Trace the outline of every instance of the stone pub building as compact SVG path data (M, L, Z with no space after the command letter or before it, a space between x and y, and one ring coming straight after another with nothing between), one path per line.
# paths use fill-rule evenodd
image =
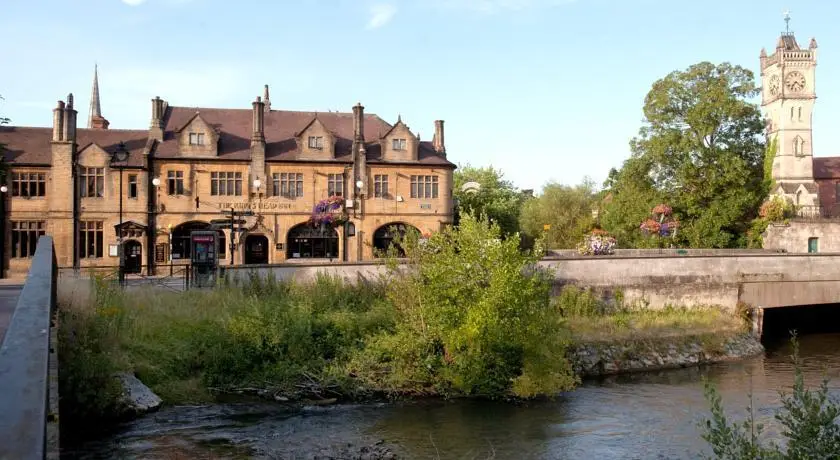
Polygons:
M443 120L436 121L433 140L423 142L400 118L393 125L355 105L350 113L272 110L268 88L245 109L175 107L158 97L151 100L151 127L141 130L112 130L101 112L98 81L95 73L87 128L77 128L77 114L72 94L54 108L51 127L0 126L0 138L6 163L3 268L6 276L26 273L38 236L49 233L55 239L59 267L118 267L120 235L128 272L147 272L147 268L189 261L189 233L194 230L218 229L221 264L263 264L290 261L357 261L375 258L375 248L387 248L396 229L415 228L422 234L432 233L453 222L453 164L446 157ZM307 223L316 202L331 196L340 196L349 223L324 230ZM122 142L129 156L122 164L112 158ZM233 209L238 214L235 232L226 224ZM122 224L117 210L122 193Z

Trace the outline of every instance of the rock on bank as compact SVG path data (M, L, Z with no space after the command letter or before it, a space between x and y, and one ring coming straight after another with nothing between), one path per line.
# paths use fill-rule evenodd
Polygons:
M651 339L637 339L614 342L582 343L570 347L568 356L576 373L582 377L596 377L630 372L659 370L743 359L763 353L764 349L757 337L747 333L723 335L711 334Z

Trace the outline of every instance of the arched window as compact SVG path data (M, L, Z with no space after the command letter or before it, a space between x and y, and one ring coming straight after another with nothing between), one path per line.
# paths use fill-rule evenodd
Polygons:
M801 121L802 121L802 108L800 107L798 107L798 120Z
M338 233L334 228L326 227L322 229L314 227L306 223L295 226L289 230L287 241L287 258L291 259L300 258L338 258Z
M803 194L802 190L798 190L796 194L796 205L802 205L804 200L803 199Z
M407 224L401 223L389 223L380 227L374 232L373 239L373 245L375 249L375 255L378 256L385 252L393 243L393 241L398 234L403 238L409 229L419 232L417 228ZM400 255L405 255L404 251L401 247L397 246L395 248Z
M797 156L803 156L804 154L804 141L800 136L796 136L793 141L793 146L794 154Z
M790 116L791 120L794 120L794 112L795 114L794 109L796 108L792 107L791 106L790 112Z

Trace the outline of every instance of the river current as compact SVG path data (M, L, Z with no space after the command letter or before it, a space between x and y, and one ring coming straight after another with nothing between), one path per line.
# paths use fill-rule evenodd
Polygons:
M272 404L241 404L169 407L118 427L96 440L64 448L63 459L134 458L243 458L308 459L318 455L336 455L349 445L370 445L381 441L402 457L412 459L665 459L695 458L710 453L701 436L699 425L709 413L703 394L703 376L715 384L730 415L743 419L752 393L752 405L758 419L768 424L766 436L774 438L778 428L772 416L780 404L779 390L789 390L793 380L790 343L783 340L766 344L766 354L745 361L667 371L633 374L584 383L580 388L551 400L517 403L466 401L444 401L312 407L294 411ZM799 338L806 383L815 387L826 376L833 396L840 397L840 333L805 335Z

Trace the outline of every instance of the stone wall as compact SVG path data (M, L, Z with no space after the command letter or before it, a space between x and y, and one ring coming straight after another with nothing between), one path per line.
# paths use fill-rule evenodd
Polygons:
M763 235L764 249L776 251L784 251L790 253L809 253L809 238L817 238L817 253L840 253L840 220L826 220L802 221L793 221L786 225L776 224L768 226Z

